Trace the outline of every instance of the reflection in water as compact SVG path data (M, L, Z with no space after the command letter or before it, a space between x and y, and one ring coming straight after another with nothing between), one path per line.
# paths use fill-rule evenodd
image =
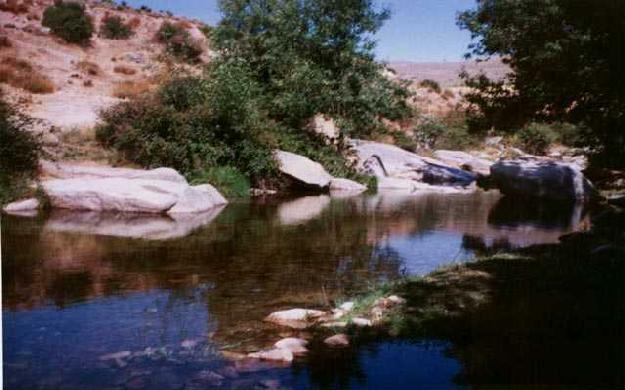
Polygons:
M334 199L327 196L307 197L282 202L273 199L264 203L235 202L224 210L183 222L150 217L125 217L87 213L53 213L46 219L2 218L3 311L5 350L5 376L25 387L91 386L90 378L105 387L128 379L129 370L154 370L155 363L182 382L219 360L210 352L219 346L233 345L242 350L257 348L280 338L280 331L261 321L271 311L293 307L326 308L333 300L360 292L376 281L396 279L404 274L422 274L451 261L470 258L475 241L484 245L504 240L511 246L557 241L558 236L583 224L578 217L561 218L550 215L537 223L521 214L506 214L502 209L515 208L492 193L448 196L385 194ZM369 356L350 365L359 366L367 384L398 374L383 360ZM128 366L119 367L97 359L103 354L125 351L135 354L148 348L166 348L164 361L141 355ZM397 361L399 355L422 356L424 367L442 358L440 348L426 353L421 346L380 346L388 358ZM323 368L295 366L293 370L284 369L273 372L282 380L299 386L312 376L322 385ZM202 341L193 353L180 346L187 339ZM340 383L361 386L354 376ZM441 371L442 383L451 379L446 369ZM368 370L366 361L377 365L374 371ZM197 358L193 364L185 364L190 356Z

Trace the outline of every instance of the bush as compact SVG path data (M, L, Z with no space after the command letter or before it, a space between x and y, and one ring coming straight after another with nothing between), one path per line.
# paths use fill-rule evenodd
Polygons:
M122 65L120 65L114 67L114 71L115 73L119 73L125 75L132 75L136 74L136 70L134 68Z
M41 151L41 143L39 139L31 133L27 131L27 127L31 125L33 120L12 109L0 96L0 205L14 199L25 186L24 183L27 179L33 176L36 171Z
M102 19L100 27L100 36L104 38L109 39L120 40L127 39L134 33L130 25L125 23L123 19L119 16L107 16Z
M430 79L423 79L419 84L420 87L427 88L431 91L441 94L441 88L439 83L434 80Z
M193 62L197 61L198 57L202 54L203 50L199 43L192 39L192 38L186 29L181 25L168 22L164 22L159 29L156 36L158 41L165 44L167 53L177 58L187 61Z
M28 61L7 57L0 62L0 83L6 83L13 86L27 91L33 93L41 94L54 92L55 88L53 83L49 79L38 72Z
M544 155L550 145L558 139L558 135L550 125L542 123L538 123L532 122L525 126L519 131L516 133L516 137L522 148L528 153L536 155Z
M226 198L241 198L249 196L250 188L250 184L248 178L236 168L231 166L224 166L222 167L211 167L204 170L200 170L193 172L190 176L190 182L193 184L209 183L216 187Z
M76 2L65 2L61 0L56 0L54 5L46 8L43 14L42 25L49 28L56 35L68 42L73 43L84 44L88 42L94 30L93 24L90 16L86 14L84 6Z
M446 129L445 125L435 118L427 117L420 120L414 130L415 139L420 149L433 149L441 136L445 133Z
M115 97L122 99L129 99L136 98L147 93L152 90L152 86L149 82L145 81L124 81L115 85L112 95Z

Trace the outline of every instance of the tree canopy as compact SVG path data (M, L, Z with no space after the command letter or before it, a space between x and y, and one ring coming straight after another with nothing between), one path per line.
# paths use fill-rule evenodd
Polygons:
M489 80L483 76L466 76L468 85L477 88L477 93L469 94L469 101L477 107L479 112L474 123L484 128L493 126L502 129L514 129L530 121L563 121L584 125L590 130L585 139L587 145L594 148L596 161L604 165L615 167L625 167L625 41L625 1L619 0L478 0L476 8L459 14L458 24L471 32L473 40L466 57L482 59L498 55L513 71L502 81Z

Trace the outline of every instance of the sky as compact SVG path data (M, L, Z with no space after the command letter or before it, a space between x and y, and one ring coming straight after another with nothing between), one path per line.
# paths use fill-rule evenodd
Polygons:
M426 62L461 61L471 37L468 32L460 30L455 23L455 18L458 11L472 8L476 0L376 0L379 5L389 7L391 11L391 17L377 34L376 38L378 42L376 53L379 59L385 61L407 61ZM212 25L216 24L220 20L220 15L217 5L217 0L126 0L128 4L137 7L145 4L155 10L168 10L176 14L198 19Z

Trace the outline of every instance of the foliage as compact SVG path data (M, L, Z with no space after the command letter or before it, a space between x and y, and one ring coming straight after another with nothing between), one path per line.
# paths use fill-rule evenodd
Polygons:
M159 29L156 36L158 40L166 45L166 51L171 55L175 57L186 61L193 62L197 61L203 50L199 43L192 39L188 31L181 25L168 22L164 22Z
M549 125L542 123L536 123L532 122L523 127L516 135L523 149L530 154L539 155L544 155L550 145L558 139L558 135L554 131Z
M405 101L409 93L405 87L382 77L383 65L375 62L373 51L376 43L370 39L389 16L387 9L377 10L371 0L352 0L338 3L330 0L273 0L268 2L261 0L221 0L220 5L224 17L212 34L215 46L227 60L233 58L245 60L249 65L253 78L263 88L268 116L289 127L298 128L315 114L322 113L332 117L341 125L343 135L363 137L383 127L381 117L393 120L408 116L411 112Z
M249 196L250 188L249 179L235 167L229 166L224 166L220 167L212 167L202 170L194 171L190 176L190 180L192 184L210 183L214 186L227 198L240 198Z
M50 6L45 9L43 14L42 25L50 28L53 33L68 42L75 43L84 44L88 42L94 30L93 24L90 16L86 14L84 6L80 3L70 1L66 2L62 0L56 0L54 5Z
M515 0L481 0L475 9L460 13L458 21L460 26L470 31L474 40L466 57L486 58L497 55L513 70L503 81L492 81L481 75L473 77L464 75L469 86L478 89L476 93L467 96L474 109L471 124L473 128L487 129L493 126L500 129L516 129L531 121L560 121L584 125L591 130L586 141L596 150L595 162L612 167L625 167L625 92L625 79L623 75L623 48L625 37L625 2L608 0L589 1L545 0L538 2L527 2Z
M130 25L124 22L123 18L119 16L113 15L107 15L102 19L100 27L100 34L103 38L110 39L119 40L128 39L133 33L132 29Z
M20 192L24 189L25 180L33 176L37 168L39 157L41 153L41 143L39 139L25 129L31 125L33 120L16 111L0 98L0 204L4 203L11 200Z
M414 129L415 138L419 148L424 149L433 149L439 139L446 131L444 124L437 119L432 117L424 117L417 125Z
M440 85L437 81L430 79L423 79L419 84L420 87L427 88L430 90L440 94L442 90L441 89Z

